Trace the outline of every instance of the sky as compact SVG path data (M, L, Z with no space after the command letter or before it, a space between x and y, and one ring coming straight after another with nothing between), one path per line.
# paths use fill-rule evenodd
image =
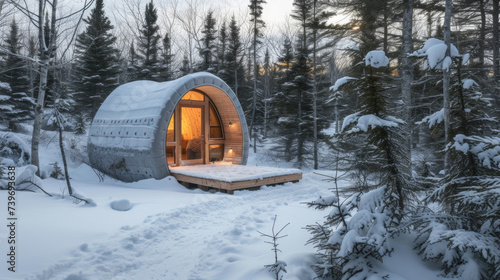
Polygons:
M267 26L276 26L283 22L285 18L289 16L292 10L293 6L293 0L265 0L267 3L263 5L263 18ZM206 0L207 3L214 3L215 5L223 3L223 5L233 6L235 10L245 10L249 4L251 0ZM165 0L156 0L159 1L167 1Z
M293 7L293 0L267 0L267 4L264 5L263 16L264 21L269 25L277 25L285 20L286 17L290 15ZM246 3L250 1L242 1Z

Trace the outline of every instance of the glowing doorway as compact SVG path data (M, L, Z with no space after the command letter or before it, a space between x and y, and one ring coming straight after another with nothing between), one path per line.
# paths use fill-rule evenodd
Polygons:
M181 118L181 160L186 164L190 164L203 163L204 153L204 145L203 122L203 108L199 107L181 106L180 110Z

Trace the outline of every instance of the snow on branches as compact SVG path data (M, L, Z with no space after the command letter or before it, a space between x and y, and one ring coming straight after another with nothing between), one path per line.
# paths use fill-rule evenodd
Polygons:
M358 116L361 114L358 112L345 117L341 130L347 133L354 133L362 131L365 132L376 127L398 127L399 124L404 124L404 121L395 117L391 116L387 116L384 118L379 117L373 114ZM345 130L350 127L350 130Z
M382 261L382 257L391 253L393 249L388 241L390 233L388 229L392 219L390 212L386 206L385 199L387 188L382 187L363 194L358 193L340 202L336 196L320 197L307 205L316 209L333 208L324 224L311 225L306 228L314 235L309 241L318 249L320 262L316 265L320 275L324 278L330 277L338 271L342 273L342 279L364 279L368 276L378 273L373 270L374 264Z
M417 50L411 54L411 56L420 57L425 57L426 59L424 65L424 69L432 69L449 71L449 69L452 63L452 58L458 57L462 57L462 64L467 63L469 56L468 54L463 56L459 53L457 48L452 44L450 46L450 56L446 55L448 48L444 41L434 38L429 38L421 49Z
M332 92L338 91L340 87L341 87L345 84L353 80L357 80L357 78L349 77L348 75L337 80L336 81L334 85L330 87L330 91L334 91Z
M29 163L31 157L30 154L30 149L28 145L21 139L13 133L9 132L0 132L0 158L7 158L13 161L16 166L23 166Z
M466 154L469 152L476 156L480 164L485 167L489 169L495 168L496 169L500 169L500 137L486 136L468 136L461 134L457 134L454 138L454 142L448 147Z
M372 51L368 52L364 59L365 63L366 66L370 66L375 68L386 67L388 66L389 62L389 60L384 51Z

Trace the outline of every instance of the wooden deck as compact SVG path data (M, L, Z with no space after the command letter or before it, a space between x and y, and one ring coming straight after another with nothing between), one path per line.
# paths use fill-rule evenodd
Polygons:
M302 172L297 169L285 169L270 167L217 164L210 164L208 165L182 166L170 168L171 175L177 179L181 183L188 187L195 185L203 190L214 189L232 194L234 190L245 189L267 185L274 185L289 182L296 182L302 179Z

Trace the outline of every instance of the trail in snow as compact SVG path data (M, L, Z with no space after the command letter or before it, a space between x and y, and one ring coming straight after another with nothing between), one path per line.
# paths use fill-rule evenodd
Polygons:
M294 214L305 215L311 214L306 206L299 203L308 201L322 193L328 192L328 187L324 184L318 184L318 178L297 184L288 184L272 188L265 187L258 191L246 191L236 192L234 196L222 195L217 199L183 207L166 213L161 213L148 217L143 223L136 225L125 225L105 243L85 243L74 250L73 255L56 264L29 279L70 279L75 280L96 279L243 279L249 275L268 274L262 267L272 261L272 252L264 244L264 240L256 230L268 232L274 216L278 211L282 222L301 219ZM304 247L305 240L296 241L291 239L297 247ZM303 183L315 185L304 188ZM295 227L305 227L307 224L299 224ZM323 214L315 213L320 219Z

